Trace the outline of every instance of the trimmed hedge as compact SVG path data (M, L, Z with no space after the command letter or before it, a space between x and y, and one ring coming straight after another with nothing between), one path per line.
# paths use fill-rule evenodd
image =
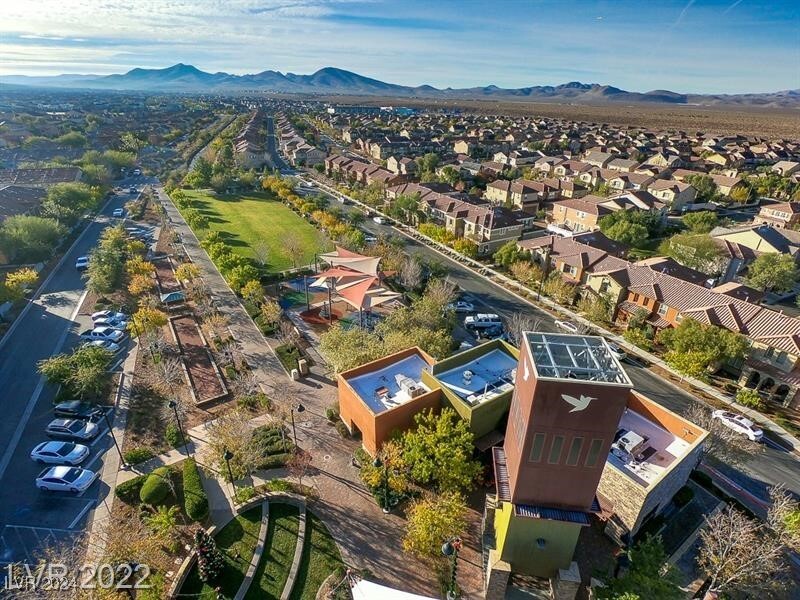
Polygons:
M165 431L165 438L169 445L173 448L179 448L182 444L182 440L179 428L173 423L171 422L167 424Z
M260 470L265 470L283 467L286 465L293 453L282 453L267 456L262 459L256 467Z
M140 491L139 495L141 502L154 506L158 505L166 498L169 493L171 488L169 482L171 474L168 467L159 467L148 475Z
M187 515L194 521L202 521L207 517L209 510L208 498L202 484L199 468L193 458L187 458L183 464L184 508Z
M152 449L144 447L137 447L129 450L124 453L124 459L127 464L131 465L135 465L146 461L152 459L155 455Z
M122 501L127 504L135 504L139 502L140 498L140 491L148 476L146 475L139 475L116 486L115 491L115 495Z

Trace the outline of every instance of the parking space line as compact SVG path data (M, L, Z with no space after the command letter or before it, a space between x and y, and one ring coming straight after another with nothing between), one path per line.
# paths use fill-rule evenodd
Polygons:
M89 501L84 507L76 517L70 524L68 527L71 531L88 511L95 505L95 501Z
M20 529L33 530L45 530L49 532L53 532L66 533L74 534L75 532L68 529L55 528L39 527L32 526L26 525L5 525L6 528Z
M106 433L108 433L109 429L107 426L89 445L89 447L92 447L98 442L104 438Z

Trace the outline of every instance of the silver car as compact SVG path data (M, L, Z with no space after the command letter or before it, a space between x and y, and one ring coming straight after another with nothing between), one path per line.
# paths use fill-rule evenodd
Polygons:
M89 455L90 451L88 447L84 445L72 442L60 441L49 441L40 443L32 450L30 455L31 459L41 464L70 465L74 466L79 464L85 460Z
M124 332L110 327L103 326L94 328L94 329L85 331L80 334L80 338L84 340L91 341L99 340L110 341L118 344L125 336Z
M64 466L56 466L43 470L36 479L36 485L38 489L45 491L66 491L74 493L82 492L89 488L98 476L98 473L78 467Z
M62 439L75 440L90 440L96 437L99 433L99 425L86 420L58 418L50 422L46 427L45 432L49 437Z

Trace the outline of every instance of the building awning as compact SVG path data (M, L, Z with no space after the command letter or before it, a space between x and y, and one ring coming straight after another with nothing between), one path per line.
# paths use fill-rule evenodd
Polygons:
M356 582L351 588L352 594L354 600L435 600L434 598L420 595L395 589L362 579Z
M511 501L510 486L505 452L502 447L496 446L492 448L497 498L502 501Z
M504 440L504 433L496 430L493 430L474 441L474 445L479 452L484 452L495 446L499 446Z
M587 513L581 511L569 510L523 504L514 504L515 516L528 518L554 520L573 523L585 526L590 525Z

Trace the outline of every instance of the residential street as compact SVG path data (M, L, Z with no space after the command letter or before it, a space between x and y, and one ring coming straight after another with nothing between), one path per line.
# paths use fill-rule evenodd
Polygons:
M3 441L0 459L0 564L32 558L37 549L52 536L56 538L68 538L83 529L87 513L109 492L99 481L80 496L42 492L36 489L34 480L44 467L33 462L28 455L37 443L48 440L43 430L53 417L52 402L58 390L46 384L36 371L37 362L73 347L78 343L78 334L91 324L88 314L77 314L85 293L85 284L75 266L76 259L87 254L96 244L102 231L114 221L110 216L113 210L122 206L134 196L126 193L114 196L95 220L86 229L46 281L40 294L0 343L0 405L3 417L0 421L0 437ZM82 466L98 472L102 469L103 455L112 445L109 435L105 432L92 443L92 455Z

